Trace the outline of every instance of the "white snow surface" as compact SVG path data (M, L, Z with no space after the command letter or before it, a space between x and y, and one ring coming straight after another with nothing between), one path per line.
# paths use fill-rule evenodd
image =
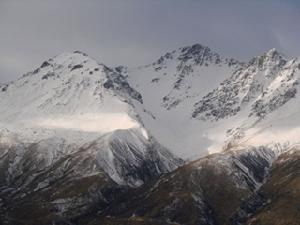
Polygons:
M172 150L181 157L195 159L208 154L217 152L236 146L254 146L278 144L287 145L298 143L300 139L299 100L300 59L287 60L273 48L261 56L256 57L246 63L240 63L235 60L223 58L206 47L195 45L168 53L155 63L135 69L124 70L131 85L142 94L144 102L143 109L137 108L146 128L164 145ZM202 104L204 110L199 114L195 113Z
M299 100L300 59L287 60L274 49L245 63L223 57L204 46L198 44L178 49L166 54L152 64L135 68L118 67L113 70L124 77L131 87L141 94L142 102L103 86L110 76L105 65L99 63L82 53L66 53L50 59L37 70L29 73L14 82L1 86L0 95L0 125L2 142L17 139L33 142L53 137L61 137L70 143L83 144L94 140L100 136L118 130L139 129L145 138L153 137L161 144L180 157L187 159L195 159L205 155L236 146L255 146L275 144L288 145L296 144L300 141Z
M104 66L82 53L64 53L47 61L47 66L38 69L37 71L28 73L16 81L9 84L6 91L0 92L0 127L18 134L21 139L31 142L53 137L54 136L61 136L70 142L85 143L88 138L92 139L102 134L121 129L128 129L141 127L140 123L132 116L132 107L123 99L111 90L104 88L103 84L107 79Z
M143 108L137 106L136 109L148 131L152 134L164 145L183 158L194 159L209 154L208 148L216 141L215 131L209 131L217 126L209 122L195 120L191 118L192 111L196 102L213 89L218 87L219 83L228 78L239 65L237 61L235 65L229 66L230 59L223 58L210 50L209 49L202 51L203 46L196 45L188 48L196 48L201 50L195 56L191 55L187 61L183 61L180 57L189 51L184 48L168 53L155 63L143 67L135 68L130 68L124 73L127 74L129 83L142 94L144 102ZM220 124L216 132L222 132L227 129ZM201 64L193 61L199 57L204 62ZM221 59L216 64L216 57ZM222 142L225 142L223 137Z
M35 162L40 170L49 168L65 156L73 156L78 160L74 170L81 176L87 176L104 172L115 182L123 185L138 186L142 184L146 178L139 170L147 170L148 175L156 176L162 173L170 172L182 164L182 160L174 156L150 135L135 111L134 107L143 104L138 92L131 88L121 75L90 58L86 54L79 52L62 54L46 61L35 71L27 73L19 79L10 83L0 90L0 147L4 151L0 151L0 156L7 156L7 150L10 146L14 155L8 168L9 177L13 177L23 172L19 168L28 155L33 162L32 174L35 174ZM40 183L37 190L46 184ZM31 153L30 148L35 148ZM31 177L26 184L31 182Z

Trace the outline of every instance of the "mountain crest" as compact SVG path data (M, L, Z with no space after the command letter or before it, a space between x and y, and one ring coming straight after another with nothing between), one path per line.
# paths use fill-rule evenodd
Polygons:
M248 64L248 66L257 66L258 68L265 69L272 67L282 68L287 62L287 61L282 54L278 52L275 48L273 48L271 49L263 54L263 55L253 58Z
M190 65L201 66L209 66L210 64L214 64L218 65L224 63L229 65L230 66L235 65L240 63L236 60L231 58L224 58L214 51L209 48L209 47L199 44L196 44L188 46L182 47L176 50L171 51L160 57L157 61L152 64L154 66L156 70L160 70L162 67L166 65L168 61L176 60L182 65L178 67L178 70L181 70L184 66L185 65L192 66Z

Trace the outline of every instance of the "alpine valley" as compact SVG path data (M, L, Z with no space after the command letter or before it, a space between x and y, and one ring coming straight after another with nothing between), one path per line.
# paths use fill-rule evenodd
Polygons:
M300 58L289 59L273 49L246 62L224 57L204 45L196 44L168 52L150 64L133 68L124 66L110 67L96 61L80 51L62 54L44 61L41 66L12 82L0 85L0 225L296 225L300 223Z

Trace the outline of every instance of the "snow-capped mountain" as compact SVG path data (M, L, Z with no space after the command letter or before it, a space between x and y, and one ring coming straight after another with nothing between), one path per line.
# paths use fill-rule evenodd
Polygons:
M192 46L181 48L175 51L168 53L152 64L134 69L126 68L118 68L128 78L128 82L143 95L143 114L141 108L139 114L148 130L162 143L180 156L193 159L209 153L221 151L229 146L238 145L249 145L274 144L274 136L280 136L276 142L283 144L299 142L296 133L299 126L296 117L299 108L297 102L297 90L299 86L300 60L296 58L288 60L274 49L252 59L248 62L239 62L233 59L223 57L204 46L197 44ZM286 135L288 126L293 135ZM292 141L288 136L296 137ZM179 140L176 144L173 140Z
M283 144L296 144L299 139L298 131L299 124L296 118L299 111L298 96L300 69L300 60L296 58L290 60L284 59L284 57L274 49L272 49L261 56L254 58L234 72L232 76L221 83L219 87L213 90L195 104L195 109L192 114L195 119L217 123L226 124L227 133L227 137L223 135L223 140L226 139L229 147L236 145L263 145L277 142Z
M196 44L169 52L151 64L134 68L121 66L113 69L97 62L82 52L66 53L45 61L39 68L26 74L14 82L2 86L0 105L0 124L2 128L2 139L14 136L30 143L57 136L64 138L68 143L81 145L94 140L101 135L120 129L138 129L146 137L152 137L175 154L188 159L193 159L237 145L251 145L272 144L274 134L284 131L277 142L281 144L292 144L299 140L290 140L285 133L288 127L292 129L288 132L297 133L297 93L299 74L299 59L287 60L274 49L245 63L231 58L223 57L209 48ZM285 107L289 107L289 113L286 113Z
M98 63L84 54L79 52L71 53L62 54L46 61L37 69L26 74L16 81L9 84L2 88L0 106L1 104L1 127L17 132L25 139L32 141L36 139L41 139L53 135L46 132L60 132L60 135L66 131L81 131L91 133L104 133L119 129L125 129L139 127L138 123L134 118L131 101L143 102L140 94L130 87L126 81L121 75L114 72L104 65ZM83 141L78 136L71 141ZM26 128L33 128L31 131Z
M300 72L300 62L298 58L288 60L274 49L246 62L224 57L207 47L197 44L169 52L151 64L134 68L122 66L111 68L97 62L82 52L64 53L48 60L35 70L10 83L0 85L0 224L46 224L100 224L139 224L143 225L180 224L258 224L255 220L264 221L264 210L268 212L268 207L277 207L278 199L285 201L285 189L274 178L284 173L283 183L287 181L290 187L299 187L289 178L298 161L298 156L300 99L298 95ZM279 186L281 195L274 198L274 191L269 189L272 185ZM186 163L175 155L194 161ZM274 206L267 198L274 199ZM281 170L280 164L287 168Z
M142 94L144 103L142 109L136 107L142 120L149 131L163 144L174 151L178 155L184 157L193 158L208 154L207 148L210 144L211 140L205 136L204 130L206 130L208 125L192 119L191 115L195 104L211 90L218 87L219 83L230 76L234 71L242 66L243 64L231 58L224 58L209 48L198 44L181 48L177 50L167 53L152 64L135 68L118 68L127 78L132 87L133 87ZM181 140L176 142L173 140Z
M89 58L86 54L79 52L62 54L46 61L36 70L25 75L16 81L2 86L0 103L1 107L0 126L4 128L2 133L18 133L18 138L30 141L36 141L55 136L62 136L71 143L83 144L98 137L100 133L104 134L119 129L140 128L142 133L146 133L180 157L194 159L212 152L218 152L227 147L241 144L250 145L271 144L274 134L291 127L290 132L297 133L297 125L296 120L298 108L296 103L299 74L299 59L286 60L275 48L247 62L240 62L234 59L223 57L209 48L196 44L169 52L151 64L134 68L130 68L122 66L112 69ZM283 134L278 142L282 144L293 143L298 140L288 140L288 135ZM286 113L285 107L289 107L289 114Z
M61 54L44 62L39 68L22 76L18 80L2 86L0 97L0 196L0 221L16 224L19 217L27 224L32 224L31 212L35 212L34 223L41 224L61 220L66 220L91 211L96 204L104 208L126 188L139 186L152 179L175 169L184 162L164 147L147 131L135 110L135 106L143 104L142 95L130 86L123 75L97 62L81 52ZM7 217L3 211L17 213ZM55 219L51 216L51 212L55 212Z
M31 157L34 165L26 170L42 170L53 166L59 161L74 154L79 154L85 149L82 158L93 159L95 166L93 173L102 170L112 179L119 184L140 185L149 178L174 169L183 162L173 156L168 150L163 147L146 131L134 110L133 101L137 105L144 103L141 94L132 88L121 74L115 72L104 65L99 63L80 52L62 54L46 61L37 69L24 75L16 81L2 87L0 105L1 144L8 146L17 146L20 151L15 151L14 157L9 157L12 153L7 151L2 152L3 162L8 158L10 162L6 169L9 173L7 179L22 171L22 161L28 158L26 150L32 145L43 146L42 148L35 148L36 152ZM90 173L83 172L81 176L86 176Z
M193 117L205 120L217 120L236 115L241 110L243 106L257 98L261 94L262 94L276 77L279 72L287 62L278 54L274 48L262 56L252 59L249 63L235 71L231 77L223 81L218 88L209 93L200 101L195 104L195 109L193 113Z

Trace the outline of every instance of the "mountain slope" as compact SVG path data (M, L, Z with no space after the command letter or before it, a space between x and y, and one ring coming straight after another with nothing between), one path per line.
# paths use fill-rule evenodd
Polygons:
M287 60L274 49L245 63L232 59L223 57L207 47L197 44L167 53L152 64L135 68L118 67L113 70L91 59L83 53L63 54L44 62L42 66L17 81L7 85L1 93L0 127L5 131L18 132L18 138L30 141L56 136L62 136L71 143L83 144L87 140L91 141L98 137L99 132L103 134L117 129L146 128L148 136L152 136L161 144L183 158L193 159L237 145L255 145L270 144L278 133L283 133L278 141L282 145L297 142L297 140L287 140L291 136L296 136L298 125L293 121L298 121L297 92L299 85L299 69L300 61L296 59ZM288 128L292 135L285 135ZM288 107L289 113L285 113Z
M24 75L19 79L6 85L0 94L0 188L1 220L8 224L48 224L73 219L82 214L95 210L93 206L105 207L117 195L117 191L131 187L139 186L151 179L176 169L184 161L176 157L160 144L147 132L135 111L133 102L137 105L144 103L141 95L129 85L124 76L90 58L86 54L79 52L61 54L46 61L37 69Z
M299 199L300 201L299 189L300 185L299 181L299 146L294 146L276 160L272 166L268 180L261 188L258 193L258 198L256 195L256 208L250 201L243 209L245 213L243 213L244 217L241 221L245 224L253 225L264 224L268 225L271 224L277 225L282 224L288 224L295 225L300 223L299 208Z
M254 58L242 69L238 70L228 79L221 83L219 87L211 92L195 105L196 109L192 115L199 120L220 121L224 121L219 123L226 124L227 134L223 133L223 138L229 147L236 145L265 145L277 141L277 143L292 145L298 142L300 137L296 134L299 124L296 118L299 111L298 96L300 68L300 63L299 59L286 60L275 50L273 49L262 56Z
M94 141L79 147L68 145L64 139L52 139L44 140L38 143L28 144L17 143L12 146L1 145L0 166L0 197L1 207L6 216L3 220L9 224L19 221L20 224L50 224L54 221L68 220L73 219L80 215L107 207L109 203L125 189L129 186L136 187L162 174L171 171L183 163L153 140L146 140L138 130L119 130L103 136Z
M206 138L203 132L208 125L191 120L191 112L196 102L204 96L212 89L217 87L220 82L227 78L238 68L243 64L233 59L225 58L221 56L209 48L195 43L195 45L184 47L174 51L167 53L151 64L133 69L129 68L117 68L127 79L131 86L140 92L143 97L144 103L142 108L138 106L136 107L142 120L147 128L162 144L171 149L177 154L189 158L193 158L205 155L207 154L206 148L199 149L198 146L210 146L210 140ZM175 143L174 140L181 140Z
M102 214L103 215L89 224L102 224L101 221L112 221L103 224L118 224L117 221L126 221L130 224L134 224L137 220L136 224L169 224L200 225L209 224L213 225L220 224L230 224L233 219L236 212L244 201L258 190L265 181L269 169L282 150L279 148L269 148L262 147L256 148L243 149L214 154L193 162L189 163L169 174L163 176L156 181L148 184L138 189L130 192L111 204Z
M140 94L132 88L129 85L121 75L112 71L107 67L98 63L83 53L77 52L62 54L46 61L36 70L26 74L18 80L7 85L6 89L0 93L1 99L0 101L1 109L0 123L3 128L18 132L20 138L26 134L24 139L30 141L42 139L51 136L57 131L60 135L67 135L65 131L73 131L75 132L65 139L72 138L71 142L81 141L78 134L75 139L74 136L77 131L83 133L96 134L109 132L118 129L124 129L138 127L138 122L133 118L133 110L129 102L133 101L142 102L142 98ZM84 141L89 137L87 136L82 140Z
M295 200L290 207L285 206L292 195L297 200L297 165L298 153L286 151L299 142L299 99L300 60L296 58L289 60L273 49L245 63L223 57L207 47L197 44L167 53L154 63L136 68L119 67L111 68L97 62L81 52L65 53L45 61L39 68L8 84L1 85L0 98L0 222L7 225L47 224L152 224L259 224L271 219L267 210L272 210L275 222L284 220L287 215L291 215L291 223L297 222L297 204ZM176 154L191 161L185 164ZM285 208L292 209L289 214Z
M299 111L298 96L300 69L300 62L297 58L288 60L274 49L252 59L248 62L242 63L235 60L222 57L207 47L197 44L192 46L181 48L175 51L168 53L152 64L134 69L116 68L127 77L129 83L143 95L144 105L136 107L146 127L158 140L177 154L187 158L192 159L238 145L257 145L272 144L274 138L279 136L278 143L283 144L297 143L299 138L296 134L299 126L297 115ZM286 135L287 129L290 129L290 135ZM292 135L295 139L289 140ZM174 143L174 140L181 140L178 142Z

